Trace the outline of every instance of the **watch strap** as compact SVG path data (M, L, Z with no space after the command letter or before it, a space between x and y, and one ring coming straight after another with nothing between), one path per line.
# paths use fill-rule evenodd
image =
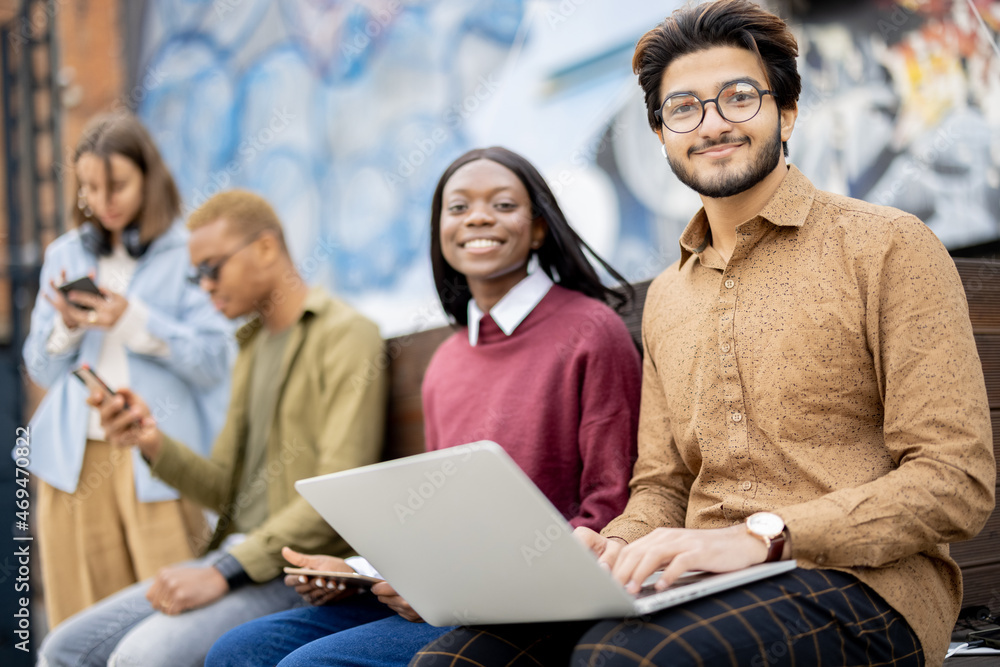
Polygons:
M764 562L767 563L779 561L782 555L785 543L785 533L784 531L768 541L768 552Z
M237 559L230 554L226 553L214 563L212 565L226 579L230 592L253 582Z

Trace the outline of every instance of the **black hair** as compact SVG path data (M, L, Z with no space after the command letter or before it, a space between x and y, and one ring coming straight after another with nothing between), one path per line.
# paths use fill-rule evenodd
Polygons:
M767 84L780 110L795 109L801 90L801 80L797 68L798 47L794 36L781 18L746 0L719 0L679 9L641 37L636 47L632 62L633 70L644 93L649 125L655 132L661 128L653 113L660 108L660 85L663 74L675 58L719 46L728 46L746 49L757 57L768 78ZM787 142L783 142L784 152L788 155Z
M471 162L482 159L489 160L503 166L515 174L527 190L532 206L532 218L541 217L546 224L547 232L541 246L535 252L541 268L555 283L599 300L620 311L633 299L634 291L627 281L604 260L598 256L570 226L545 180L533 165L523 157L503 147L495 146L471 150L456 159L443 173L436 187L431 204L431 260L436 288L443 307L454 323L463 326L467 324L467 309L471 295L466 278L447 263L441 249L440 232L443 192L447 183L457 170ZM604 285L585 253L589 254L622 286L619 290Z

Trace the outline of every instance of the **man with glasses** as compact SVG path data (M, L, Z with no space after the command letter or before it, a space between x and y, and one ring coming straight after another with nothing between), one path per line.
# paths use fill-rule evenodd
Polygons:
M162 570L154 580L134 585L60 624L42 643L42 665L202 665L209 648L226 631L254 618L299 605L301 596L282 581L282 546L308 553L352 554L350 548L293 489L298 479L374 463L381 453L387 386L380 359L384 349L376 325L320 288L309 288L298 273L287 250L279 219L264 199L246 191L232 191L216 195L189 217L189 250L195 269L190 278L208 292L215 307L230 319L251 316L237 334L240 349L233 372L231 401L225 423L207 460L156 429L155 416L139 397L125 388L113 400L89 399L101 411L102 423L112 444L138 447L155 475L220 516L207 556L196 561Z
M792 135L800 89L796 41L782 20L745 0L725 0L679 10L640 39L632 64L645 94L649 122L674 173L701 196L703 206L680 237L681 259L652 282L643 311L644 371L637 459L627 509L599 534L579 528L577 534L631 593L659 569L661 590L691 569L724 572L779 559L797 559L799 569L637 619L457 630L423 649L412 665L464 664L683 665L941 665L962 600L961 571L949 556L947 543L971 538L982 528L994 505L995 473L988 401L962 286L949 254L922 222L906 213L817 190L801 172L785 163L782 145Z

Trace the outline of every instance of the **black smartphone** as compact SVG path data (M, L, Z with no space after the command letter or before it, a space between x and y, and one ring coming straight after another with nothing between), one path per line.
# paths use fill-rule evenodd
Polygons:
M1000 649L1000 628L991 628L993 629L980 630L969 632L967 638L970 643L976 640L982 641L983 645L989 648Z
M88 275L75 280L67 282L57 288L68 300L68 295L70 291L75 291L91 293L102 298L105 298L98 287ZM70 301L71 304L78 308L86 310L94 310L91 307L75 302Z
M85 364L72 371L73 375L83 382L90 392L96 391L104 395L105 398L110 398L114 396L116 392L111 389L88 365ZM129 407L126 400L125 409Z

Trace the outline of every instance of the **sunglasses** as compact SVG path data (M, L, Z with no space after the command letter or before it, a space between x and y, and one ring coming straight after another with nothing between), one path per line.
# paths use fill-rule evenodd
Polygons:
M222 268L228 260L250 245L259 238L260 234L256 234L248 239L242 244L228 254L217 260L212 263L206 262L201 262L193 267L193 272L187 276L187 280L194 285L199 285L204 278L214 282L218 280Z

